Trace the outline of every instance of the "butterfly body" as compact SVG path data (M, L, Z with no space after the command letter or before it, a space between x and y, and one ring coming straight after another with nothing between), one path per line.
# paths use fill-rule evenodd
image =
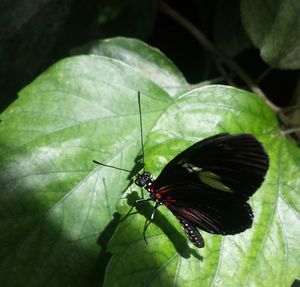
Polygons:
M263 181L269 165L269 159L261 143L257 141L255 137L249 134L239 134L235 135L225 134L219 134L196 143L178 155L165 166L155 181L148 171L137 175L135 183L139 186L145 188L149 194L149 199L156 202L155 210L159 205L165 205L178 219L190 240L198 247L204 247L204 241L198 228L210 233L226 235L239 233L252 226L253 216L252 210L247 201L252 194L259 188ZM155 216L153 212L151 219Z

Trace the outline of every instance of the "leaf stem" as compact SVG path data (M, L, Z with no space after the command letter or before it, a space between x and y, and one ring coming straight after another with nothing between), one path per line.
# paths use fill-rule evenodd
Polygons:
M297 127L289 129L285 130L283 130L280 132L284 135L288 135L296 132L300 132L300 127Z

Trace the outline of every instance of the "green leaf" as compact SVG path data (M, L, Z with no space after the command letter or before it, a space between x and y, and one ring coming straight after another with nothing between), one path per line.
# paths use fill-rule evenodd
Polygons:
M181 95L190 88L182 74L174 64L160 51L138 40L134 39L119 37L95 41L75 49L72 52L73 55L83 54L100 55L120 60L129 65L144 76L157 84L168 92L170 96L175 97Z
M299 217L300 207L299 194L300 150L281 135L276 117L261 99L251 93L224 86L210 86L195 90L179 98L165 111L147 136L145 151L146 169L157 176L168 161L195 142L214 134L225 132L236 133L245 132L254 134L264 145L269 154L271 165L263 185L250 200L255 216L253 227L238 235L223 237L202 232L206 245L203 249L197 249L186 238L178 222L170 212L163 206L158 209L154 222L147 231L148 246L144 241L142 235L145 218L150 218L153 207L147 204L137 206L138 213L130 216L120 224L109 245L109 251L114 254L106 271L105 286L217 286L290 286L293 280L300 275L297 261L300 255L299 244L300 231L297 227L300 223ZM119 212L125 215L133 201L141 195L137 193L137 187L128 190L126 198L119 201Z
M300 1L296 0L267 0L263 1L257 0L242 0L241 2L242 18L244 26L255 46L259 48L263 60L273 67L284 69L298 69L300 66L300 11Z
M93 285L94 280L98 287L98 274L103 274L107 259L104 248L113 231L116 222L114 218L115 206L129 182L127 173L95 165L92 159L131 170L135 165L135 160L141 148L137 91L143 95L144 131L148 132L161 113L170 105L171 99L165 91L120 61L98 56L80 56L66 59L54 65L21 92L18 100L1 115L0 134L1 189L0 198L0 246L0 286L82 286ZM103 231L108 238L103 238Z

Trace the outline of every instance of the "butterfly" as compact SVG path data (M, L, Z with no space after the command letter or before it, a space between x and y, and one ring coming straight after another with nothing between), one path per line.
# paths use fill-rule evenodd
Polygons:
M147 243L145 234L148 227L154 219L157 208L162 205L167 207L179 221L188 237L194 245L200 248L204 246L204 240L198 229L214 234L231 235L239 233L252 226L253 214L251 207L246 201L253 195L263 182L269 167L269 157L262 144L252 134L236 134L222 133L199 141L179 154L166 165L156 180L149 172L145 171L135 174L135 184L147 190L149 198L136 200L122 220L127 217L138 203L150 201L154 201L155 205L150 219L145 222L143 234L144 239ZM138 90L138 101L142 155L142 163L144 166L144 153L141 96ZM113 166L93 160L93 162L103 166L132 173L132 171L122 168Z
M204 247L204 240L198 229L214 234L231 235L239 233L252 226L253 214L251 207L247 202L249 197L253 195L263 182L269 166L269 158L262 144L252 134L234 134L222 133L199 141L179 154L166 165L155 180L148 171L136 175L135 185L146 189L150 198L137 200L129 212L137 203L145 201L152 201L156 203L149 221L144 224L144 239L147 228L154 218L156 209L162 205L168 208L179 221L188 237L193 244L200 248Z

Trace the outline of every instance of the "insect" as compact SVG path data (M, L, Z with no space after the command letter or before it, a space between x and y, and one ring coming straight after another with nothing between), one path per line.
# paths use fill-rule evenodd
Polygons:
M198 229L214 234L231 235L239 233L252 226L253 212L247 201L256 191L263 182L269 166L269 158L262 144L252 134L233 134L223 133L209 137L194 144L179 154L164 167L157 179L153 178L150 172L144 171L136 175L135 184L147 190L150 198L137 200L129 210L128 215L137 203L149 201L154 201L155 205L150 219L145 222L143 235L146 242L146 229L153 220L158 207L163 205L169 209L180 222L186 234L193 244L199 248L204 247L204 240ZM140 114L141 136L142 138L142 123ZM139 109L141 115L140 101L139 99ZM142 151L144 150L142 141Z

